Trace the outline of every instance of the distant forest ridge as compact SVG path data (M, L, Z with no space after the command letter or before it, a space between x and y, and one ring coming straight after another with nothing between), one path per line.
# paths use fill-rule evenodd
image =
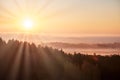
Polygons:
M120 49L120 43L115 42L117 43L90 43L92 44L88 43L79 43L77 44L73 43L69 43L55 42L51 42L49 43L45 43L49 46L51 46L57 48L77 48L81 49L79 48L84 49L90 48L88 49Z

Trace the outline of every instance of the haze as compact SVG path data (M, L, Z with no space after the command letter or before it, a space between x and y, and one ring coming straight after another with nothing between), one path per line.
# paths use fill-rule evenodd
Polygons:
M62 35L91 35L89 34L96 35L120 35L120 1L118 0L11 0L0 0L0 32L23 32L40 33ZM34 25L31 31L25 29L20 22L21 22L22 18L24 20L26 16L28 16L33 19L36 25Z

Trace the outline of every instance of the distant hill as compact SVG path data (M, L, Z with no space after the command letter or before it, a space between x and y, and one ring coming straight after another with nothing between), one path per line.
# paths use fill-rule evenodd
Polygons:
M93 43L95 44L89 43L79 43L77 44L73 43L69 43L55 42L51 42L46 44L49 46L51 46L57 48L82 48L83 49L90 48L93 49L91 48L97 49L95 48L100 48L107 49L105 48L111 49L109 48L116 49L120 49L120 43Z

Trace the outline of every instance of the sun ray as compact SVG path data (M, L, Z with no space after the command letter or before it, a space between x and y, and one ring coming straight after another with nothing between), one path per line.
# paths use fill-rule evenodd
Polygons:
M0 5L0 11L4 12L6 14L10 15L12 17L16 17L16 14L15 14L8 9Z
M29 80L30 76L30 66L31 62L30 64L30 58L29 45L28 43L23 43L25 44L24 48L25 46L25 52L24 57L25 55L24 64L24 78L27 80Z
M71 12L71 8L69 7L64 9L58 10L57 10L51 13L51 15L49 12L49 15L42 17L44 21L49 20L47 19L52 19L53 18L62 16L66 15Z
M5 25L12 24L16 24L16 19L9 19L1 18L0 20L0 24L7 24Z
M19 11L19 12L23 12L23 10L17 0L14 0L14 2L16 5Z
M58 17L63 15L63 16L68 13L70 12L71 7L63 9L55 10L51 12L48 12L46 16L45 14L44 17L41 13L43 12L44 14L44 10L45 10L56 0L44 0L43 2L41 1L43 0L39 1L37 0L33 3L37 5L31 5L33 4L32 2L34 1L30 0L22 0L22 2L21 2L18 0L13 0L12 4L16 4L15 5L13 5L17 7L14 9L18 10L16 11L11 12L13 11L9 10L7 6L0 5L1 11L2 13L6 13L2 15L7 17L1 17L0 22L2 26L4 24L9 25L16 27L15 26L18 28L19 26L19 29L25 32L28 31L28 32L31 31L29 32L34 31L39 31L36 29L40 29L37 27L41 27L40 26L45 24L47 19L48 20L49 20L55 17ZM38 2L41 2L43 3L40 3L42 4L38 6ZM27 17L31 18L29 19L25 18ZM38 23L41 21L42 24ZM8 15L10 16L7 16ZM22 27L24 28L21 28Z
M4 15L0 14L0 18L1 20L4 19L2 20L7 19L13 19L11 17Z
M16 23L14 22L7 21L5 20L0 20L0 24L3 25L8 25Z
M21 60L22 55L21 57L22 54L21 54L23 50L23 43L21 43L19 48L18 49L17 54L13 63L15 64L13 64L9 77L10 75L9 79L14 80L18 79L17 78L18 73L19 75L19 71Z
M24 7L26 11L23 12L27 13L32 13L30 12L29 11L29 5L28 7L29 0L25 0L24 3L25 3L25 7Z
M13 18L13 16L11 16L11 15L7 13L2 11L1 13L0 11L0 18Z
M54 0L47 0L46 3L37 10L37 14L39 14L47 8Z

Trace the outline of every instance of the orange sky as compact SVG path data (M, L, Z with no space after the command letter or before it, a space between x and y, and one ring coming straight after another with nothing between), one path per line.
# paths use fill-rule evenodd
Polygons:
M51 34L74 35L72 34L79 35L85 35L89 34L98 35L120 35L120 1L118 0L25 0L12 0L14 1L8 0L1 0L0 3L0 32L31 32L40 33ZM28 17L33 21L35 25L31 28L33 29L25 29L22 22L23 21L27 18L25 17Z

